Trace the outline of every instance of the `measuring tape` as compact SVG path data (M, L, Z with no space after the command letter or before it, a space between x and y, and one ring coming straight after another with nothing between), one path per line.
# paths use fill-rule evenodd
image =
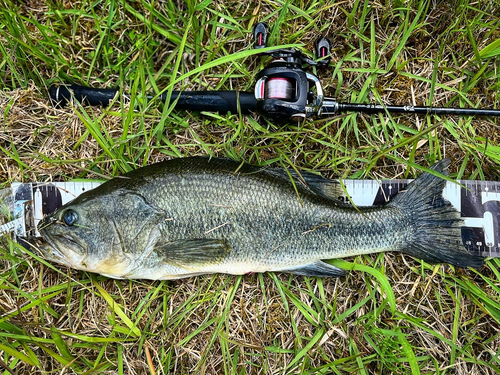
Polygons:
M40 235L37 229L38 222L46 215L53 212L66 203L72 200L85 191L91 190L100 185L102 182L92 181L80 181L78 182L28 183L13 183L11 187L11 199L12 203L10 208L13 219L7 223L0 226L0 235L5 233L12 232L16 238L27 237L32 236L39 237Z
M473 245L475 254L488 257L500 257L500 183L488 181L462 181L458 183L447 182L443 194L457 210L461 212L464 222L462 229L462 239L465 247L469 248ZM37 224L43 217L75 198L80 194L99 186L102 182L90 181L80 181L76 182L32 183L13 183L11 187L12 201L11 213L14 220L0 226L0 235L12 232L16 238L31 236L39 236L37 229ZM339 189L337 199L346 203L352 202L357 206L369 206L383 204L400 191L405 189L411 180L388 180L384 181L362 180L343 180L347 194Z

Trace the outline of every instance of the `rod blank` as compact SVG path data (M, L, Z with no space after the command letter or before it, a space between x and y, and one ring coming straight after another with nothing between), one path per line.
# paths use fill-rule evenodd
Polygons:
M490 109L463 108L449 107L407 106L382 105L350 103L341 103L329 98L325 98L322 108L322 115L324 116L341 112L358 112L371 114L388 112L393 113L409 113L443 115L476 116L500 116L500 110Z

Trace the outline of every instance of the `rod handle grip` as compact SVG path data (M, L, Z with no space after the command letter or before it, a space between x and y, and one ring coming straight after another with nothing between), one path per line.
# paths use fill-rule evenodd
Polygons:
M107 106L115 96L118 91L117 89L98 89L86 87L78 85L52 85L49 89L49 94L51 101L55 106L62 107L66 105L71 99L73 97L78 101L83 104L96 106L101 105Z
M238 105L242 114L248 114L255 111L257 101L253 92L221 91L186 91L182 92L174 91L171 96L170 102L178 99L174 109L179 110L217 112L223 114L228 113L238 114ZM162 94L162 101L165 102L166 98L166 94Z
M247 114L255 110L256 104L256 99L254 93L248 92L226 91L173 91L170 98L170 103L177 101L175 107L178 110L201 111L225 113L238 113L238 107L242 114ZM101 105L106 106L111 102L119 90L115 89L100 89L92 88L76 85L54 85L49 88L49 95L53 105L60 107L64 106L73 98L83 104L97 106ZM161 101L166 102L167 96L164 92L159 98ZM148 97L149 101L153 97Z

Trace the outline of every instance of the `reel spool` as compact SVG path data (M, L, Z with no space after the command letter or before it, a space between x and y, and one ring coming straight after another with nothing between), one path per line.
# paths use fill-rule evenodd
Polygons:
M265 86L265 99L271 99L292 100L295 96L295 89L294 84L291 80L284 77L274 77L268 79Z

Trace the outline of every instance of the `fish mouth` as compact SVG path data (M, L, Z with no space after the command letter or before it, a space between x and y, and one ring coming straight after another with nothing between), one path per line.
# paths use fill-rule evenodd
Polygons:
M72 247L77 247L81 248L82 246L70 236L66 234L55 234L56 238L61 242L66 245L68 245Z
M45 259L71 267L76 265L83 257L82 255L84 248L81 244L70 235L62 233L46 233L42 230L40 232L43 237L39 239L38 244L39 251Z
M64 247L66 247L72 250L79 249L78 253L83 253L85 247L70 234L72 233L68 233L68 228L59 224L59 220L52 216L47 216L38 224L38 229L43 239L49 243L53 248L57 248L58 243Z
M45 237L38 237L34 238L30 238L29 243L42 257L50 261L70 266L66 260L66 257L59 251L57 246L49 238Z

